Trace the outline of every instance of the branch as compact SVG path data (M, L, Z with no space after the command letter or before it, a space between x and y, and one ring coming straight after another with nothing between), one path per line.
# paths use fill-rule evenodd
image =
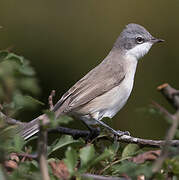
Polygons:
M177 90L171 87L169 84L165 83L166 84L163 84L157 87L157 90L161 92L163 95L168 101L176 110L179 109L179 90Z
M163 145L167 142L164 140L155 140L143 139L135 137L124 135L120 137L117 139L121 142L128 143L134 143L142 146L149 147L158 147L165 146ZM158 87L158 91L159 89L163 95L168 99L170 99L171 104L176 107L179 107L179 106L176 105L179 104L179 98L175 93L179 92L167 84ZM49 129L48 132L58 132L62 134L67 134L71 135L76 139L81 137L85 137L89 136L89 131L73 129L69 128L62 127L58 127L54 129ZM0 117L4 119L5 119L6 122L10 124L25 124L19 121L8 117L1 112L0 113ZM169 140L170 145L173 146L179 146L179 140ZM166 110L156 103L159 108L165 115L167 114L171 117L174 115L170 115ZM51 93L52 97L53 96L52 94L54 93ZM50 97L49 99L51 99Z
M77 139L81 137L84 138L88 137L90 135L90 131L86 130L81 130L69 128L59 126L55 128L48 129L48 132L51 133L51 132L54 133L59 132L57 133L70 135L75 139Z
M125 135L124 135L120 137L119 136L118 141L128 143L133 143L137 144L141 146L148 147L161 147L167 142L164 140L152 140L139 138ZM171 139L170 144L173 146L179 146L179 140L172 140Z
M38 158L38 154L36 153L32 154L24 153L17 153L16 155L20 157L26 158L29 159L37 159Z
M15 119L9 117L4 114L5 113L0 112L0 118L4 120L7 124L14 125L20 125L25 124Z
M144 139L130 136L126 135L122 135L124 136L118 137L118 141L125 143L132 143L137 144L141 146L150 147L161 147L167 142L164 140L156 140ZM56 127L58 128L50 129L49 132L54 132L54 133L58 132L58 133L71 135L75 138L73 139L77 139L81 137L85 137L89 136L90 132L91 131L83 130L74 129L62 127ZM171 140L170 143L173 146L179 146L179 140Z
M40 169L42 175L42 179L45 180L50 180L50 178L48 172L48 166L46 158L47 154L47 126L48 124L42 119L44 118L40 119L39 124L40 131L39 131L38 148L38 154Z
M154 101L152 101L152 105L156 108L164 115L170 119L173 119L173 115L169 113L166 109L156 102Z
M96 180L126 180L129 178L125 178L121 177L122 178L118 177L108 176L104 176L92 174L87 173L85 174L80 175L84 178L88 178Z
M149 147L160 147L164 145L165 144L165 140L153 140L143 139L135 137L125 135L120 137L117 139L121 142L128 143L134 143L142 146ZM76 139L81 137L85 137L89 136L90 132L86 130L81 130L68 128L62 127L56 127L58 128L50 129L49 128L48 132L58 132L58 133L71 135ZM17 124L25 124L19 121L8 117L1 112L0 113L0 117L2 118L8 123L12 125ZM179 146L179 140L171 140L170 143L173 146Z
M171 143L171 141L174 137L178 126L179 120L179 111L177 111L177 112L174 118L173 117L173 122L166 136L166 140L161 152L161 156L157 159L153 167L153 171L154 173L158 172L161 168L164 161L168 156L169 152L169 146L173 145Z
M161 152L161 156L158 158L154 164L152 171L155 173L159 171L161 168L164 161L168 156L169 152L169 146L171 146L171 141L174 137L177 129L178 128L179 120L179 96L178 90L177 90L173 88L169 85L168 84L164 84L164 85L158 87L158 91L159 89L162 93L174 108L177 109L176 113L173 115L171 115L167 110L168 117L172 120L172 124L169 129L167 134L166 135L166 140ZM163 108L161 106L160 108L165 112L167 111Z

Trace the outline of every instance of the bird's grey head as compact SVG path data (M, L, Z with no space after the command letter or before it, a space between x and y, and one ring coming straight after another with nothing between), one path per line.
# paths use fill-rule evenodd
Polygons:
M135 24L131 23L133 24L128 24L125 28L121 33L114 45L114 48L120 49L124 54L135 58L138 59L142 57L147 53L154 43L162 42L165 40L158 39L153 37L143 26L136 24Z

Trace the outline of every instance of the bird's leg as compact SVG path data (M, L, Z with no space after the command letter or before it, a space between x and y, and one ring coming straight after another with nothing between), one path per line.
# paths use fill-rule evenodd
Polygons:
M91 140L97 137L100 133L100 128L98 127L94 127L90 126L87 122L84 121L86 120L82 120L82 121L87 128L89 129L90 133L86 138L87 142L89 140Z
M127 131L124 132L119 130L117 131L112 128L103 122L99 120L95 119L95 121L96 121L103 126L109 130L115 135L120 136L126 135L130 135L131 134Z

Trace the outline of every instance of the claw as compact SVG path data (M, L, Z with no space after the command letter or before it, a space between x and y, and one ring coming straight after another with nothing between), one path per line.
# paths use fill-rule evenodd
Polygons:
M125 132L118 130L117 133L118 136L120 136L126 135L130 136L130 133L127 131L123 131Z

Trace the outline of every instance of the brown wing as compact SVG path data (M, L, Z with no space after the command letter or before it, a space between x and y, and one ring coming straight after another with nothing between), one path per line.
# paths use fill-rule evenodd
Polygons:
M101 95L108 91L116 86L118 86L124 78L125 76L124 70L120 64L116 64L116 66L115 67L110 64L112 63L102 63L92 70L67 91L57 103L54 108L54 111L57 111L66 100L68 99L68 103L65 103L66 109L71 110L87 103L96 97Z

